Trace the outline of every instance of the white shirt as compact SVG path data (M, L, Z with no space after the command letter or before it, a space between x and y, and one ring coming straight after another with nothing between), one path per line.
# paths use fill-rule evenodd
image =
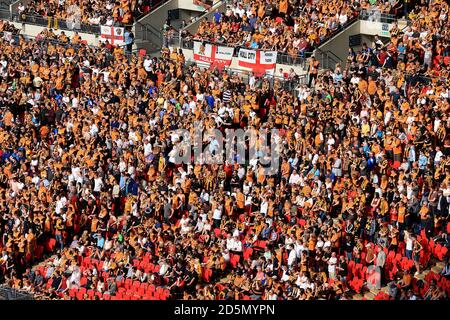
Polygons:
M227 239L227 249L231 251L238 251L238 252L242 251L242 242L233 238L229 239Z
M328 272L331 273L335 273L336 271L337 258L335 257L330 257L329 261L328 262Z
M143 66L145 70L145 71L149 72L151 71L151 67L153 63L151 59L146 59L145 61L144 59Z
M289 179L289 184L297 184L300 179L300 177L298 173L295 173L291 174L291 175Z
M241 18L245 13L245 9L241 8L237 7L239 8L235 8L234 10L234 13L240 16Z
M406 242L406 250L412 250L413 248L413 240L411 238L407 237Z
M100 192L102 187L103 187L103 182L101 177L99 177L94 179L94 191L96 192Z
M114 20L113 20L109 18L108 18L105 24L105 25L110 26L112 26L114 24Z
M190 220L187 216L187 218L182 218L180 221L181 228L181 232L183 232L184 233L189 231L190 229L189 222L190 224Z
M108 250L112 248L113 241L111 240L105 240L104 245L104 250Z
M205 225L205 223L201 220L203 219L198 219L195 229L198 231L196 232L202 232Z
M59 214L61 213L61 209L66 205L67 201L68 200L64 197L61 198L61 199L56 202L55 211L58 215Z
M327 140L328 150L331 150L332 147L335 143L335 139L331 137L332 138L330 138Z
M295 250L293 249L291 249L289 253L288 260L288 265L291 266L294 264L297 258L297 254Z
M204 202L209 202L209 195L206 191L205 193L202 193L201 198L202 198Z
M159 271L159 275L163 275L167 272L168 268L168 265L166 263L162 263Z
M261 204L260 213L264 215L266 215L268 211L268 203L267 201L263 201Z
M90 128L90 135L95 136L98 132L99 130L96 124L95 123L91 125Z
M144 143L144 155L145 157L149 156L152 152L152 147L151 143Z
M214 210L213 217L213 219L217 220L221 220L222 212L222 208L223 207L219 206Z
M343 14L339 15L339 21L341 25L344 25L348 20L348 18L346 14Z
M434 158L434 162L436 163L441 162L443 154L442 151L438 150L440 151L436 152L436 154Z
M127 166L126 165L124 161L121 161L119 164L119 170L121 173L125 171Z

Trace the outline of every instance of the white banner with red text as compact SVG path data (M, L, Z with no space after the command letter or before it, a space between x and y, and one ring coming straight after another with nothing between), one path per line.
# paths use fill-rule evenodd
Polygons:
M240 48L238 56L238 65L243 68L249 69L257 76L261 76L265 74L269 74L273 75L276 67L277 55L277 51L270 51L254 50L244 49Z
M220 46L213 44L198 42L194 42L193 52L194 54L194 60L200 63L208 64L211 67L216 67L220 69L224 67L230 66L231 62L232 62L234 49L233 47Z

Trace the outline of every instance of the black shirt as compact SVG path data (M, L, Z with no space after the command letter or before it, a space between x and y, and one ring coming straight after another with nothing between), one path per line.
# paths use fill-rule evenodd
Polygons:
M60 285L62 281L62 277L59 275L53 278L52 286L56 291Z

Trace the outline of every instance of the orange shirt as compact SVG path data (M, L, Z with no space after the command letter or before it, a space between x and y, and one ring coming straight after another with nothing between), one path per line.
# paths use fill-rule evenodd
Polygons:
M286 15L288 8L288 0L281 0L279 6L279 12L281 13L285 13Z
M400 206L398 210L398 222L400 223L404 223L405 221L405 208L404 206Z
M369 95L373 95L375 94L377 90L377 86L375 81L371 80L370 80L368 84L368 91Z
M240 193L237 193L236 197L237 203L237 207L241 209L245 208L244 207L245 201L245 196L242 192L238 192Z

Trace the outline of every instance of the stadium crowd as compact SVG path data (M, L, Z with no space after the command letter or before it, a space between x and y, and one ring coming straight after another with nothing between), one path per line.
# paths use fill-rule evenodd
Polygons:
M87 47L76 34L73 38L48 30L35 40L0 38L0 155L0 283L31 292L41 299L349 299L368 288L388 285L389 293L379 292L374 299L447 299L450 292L450 267L448 262L450 185L449 76L450 66L448 6L444 1L433 1L412 16L412 26L403 31L391 29L392 37L386 44L378 38L355 53L351 48L346 63L321 73L317 60L310 59L309 85L300 85L295 93L285 90L280 79L246 77L220 70L201 70L198 66L186 64L182 50L163 49L160 58L123 55L123 50L106 44L99 48ZM179 141L173 129L204 130L203 146L212 144L208 133L213 128L279 128L281 155L279 173L266 177L263 166L253 159L245 164L175 164L174 151ZM438 260L446 263L439 274L429 270Z
M27 16L42 16L48 18L48 27L58 29L58 20L66 20L70 21L74 19L81 23L92 25L98 25L119 26L132 24L135 20L151 10L151 8L161 1L143 0L118 0L114 1L82 0L65 0L51 1L33 0L28 1L24 4L20 3L18 7L18 12L21 18L25 20Z
M225 12L216 11L209 21L205 18L201 23L195 35L186 35L188 39L199 40L215 43L220 43L235 46L273 50L285 53L293 57L302 56L339 30L343 28L358 15L360 11L368 9L399 16L404 13L403 1L326 1L318 0L314 1L298 0L290 1L286 0L274 1L244 0L246 1L234 1L228 5Z

